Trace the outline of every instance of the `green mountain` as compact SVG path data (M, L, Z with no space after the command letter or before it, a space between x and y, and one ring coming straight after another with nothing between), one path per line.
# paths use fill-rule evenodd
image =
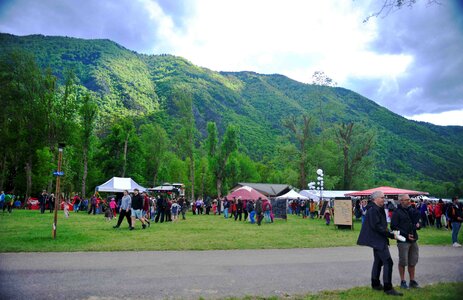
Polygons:
M291 115L308 114L312 116L317 132L341 122L358 122L376 132L376 145L373 151L375 163L374 175L376 183L391 182L398 179L419 181L423 180L437 183L452 182L459 184L463 181L463 126L437 126L422 122L411 121L392 112L370 100L348 89L337 87L326 87L300 83L278 74L264 75L251 72L216 72L196 66L183 58L170 55L143 55L129 50L109 40L87 40L65 37L52 37L37 35L20 37L8 34L0 34L0 51L4 52L19 48L33 53L42 68L49 67L62 82L66 69L74 70L81 85L99 96L99 105L103 118L116 114L127 115L136 115L162 124L168 132L173 130L175 112L170 97L174 86L192 91L194 106L194 114L198 131L202 137L206 137L206 125L208 121L216 121L220 135L230 123L239 125L241 141L240 149L255 160L264 162L274 156L276 144L289 139L281 121Z

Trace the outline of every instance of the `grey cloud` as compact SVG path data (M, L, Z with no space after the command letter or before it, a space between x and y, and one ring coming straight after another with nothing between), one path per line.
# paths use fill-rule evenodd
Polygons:
M60 35L84 38L106 38L114 41L129 49L148 54L158 41L157 34L157 20L150 19L149 13L141 1L126 0L122 1L101 0L97 1L87 0L74 1L70 0L45 0L37 1L19 0L4 2L0 7L0 31L20 35L34 34L38 33L48 35ZM165 12L171 16L175 24L180 28L184 25L181 20L186 12L181 2L161 0L159 3ZM170 4L174 2L178 4Z
M411 9L406 8L383 18L377 20L379 27L378 39L371 45L371 49L377 53L413 55L414 60L407 70L407 74L397 79L397 89L393 88L387 93L379 93L380 86L386 80L370 80L366 82L353 78L348 82L354 89L393 111L402 115L411 115L423 113L435 113L463 108L463 77L461 73L463 69L463 4L454 1L435 6L416 5Z

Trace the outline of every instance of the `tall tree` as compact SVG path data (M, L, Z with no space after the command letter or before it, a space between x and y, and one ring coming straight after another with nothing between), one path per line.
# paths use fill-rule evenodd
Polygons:
M33 56L25 52L15 51L2 56L0 64L0 92L1 106L3 111L2 116L8 116L2 125L7 127L2 129L2 133L7 133L6 140L11 139L9 144L2 143L5 148L4 153L10 153L13 164L10 165L13 178L20 172L19 164L24 164L26 183L25 193L28 198L32 191L32 180L34 160L36 156L36 149L40 149L46 145L47 138L46 133L45 114L46 114L44 102L45 94L43 74L37 65Z
M81 182L81 187L82 197L86 196L86 187L88 172L88 168L89 154L91 151L92 140L94 136L95 125L98 112L98 108L95 102L88 91L83 97L81 106L79 111L80 115L81 135L80 139L82 154L82 166L83 168Z
M218 147L217 130L216 126L214 122L209 122L207 127L208 131L208 137L206 143L208 150L208 154L210 161L210 168L212 169L212 173L215 175L217 192L218 197L222 197L223 188L223 184L225 179L227 163L231 154L238 148L238 128L233 125L228 125L221 144Z
M132 120L128 118L116 120L112 126L108 135L101 140L100 151L98 157L106 176L118 176L125 177L127 169L128 158L130 147L130 139L135 137L135 128ZM136 150L134 146L132 150Z
M352 122L348 123L343 123L337 128L336 133L337 142L343 153L342 189L347 190L351 190L353 187L354 177L367 165L363 164L367 155L368 155L374 144L375 135L371 132L369 132L357 125L357 126Z
M160 125L156 124L145 124L140 127L141 137L142 142L144 146L146 167L148 174L152 181L151 181L153 186L157 186L158 178L159 169L164 158L165 154L167 150L167 134L165 130Z
M179 119L177 132L178 132L177 140L179 144L179 149L183 154L183 156L189 159L189 178L191 186L191 195L190 193L191 200L195 200L195 159L194 155L195 149L195 134L196 132L195 121L193 113L193 100L191 92L187 88L178 87L174 90L172 99L176 109Z
M311 124L312 118L306 115L302 115L302 124L298 126L298 121L296 117L292 116L288 118L283 121L283 126L289 129L293 136L297 141L298 145L299 155L298 159L299 163L299 187L302 188L306 186L307 180L307 165L308 161L307 156L308 144L311 134L312 129Z

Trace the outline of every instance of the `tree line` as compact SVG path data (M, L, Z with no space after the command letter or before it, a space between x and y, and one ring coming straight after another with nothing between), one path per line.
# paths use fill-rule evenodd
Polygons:
M284 183L305 190L309 181L315 181L317 168L325 169L325 189L341 189L346 190L367 188L377 183L374 178L375 166L374 150L376 135L374 131L359 123L352 122L319 126L315 124L317 119L310 115L290 116L281 122L287 131L276 137L269 155L263 157L258 161L251 159L249 154L253 149L240 143L240 124L225 124L221 135L216 122L207 122L205 136L201 135L195 123L193 96L189 88L180 83L174 86L162 96L171 107L163 109L173 126L167 126L161 118L118 114L116 109L111 116L99 114L99 96L83 87L70 69L57 76L50 68L41 69L31 54L19 50L0 55L0 105L3 109L1 120L0 135L2 142L0 149L0 188L26 197L38 195L43 188L53 192L54 180L52 173L56 168L59 143L65 143L62 168L65 174L61 182L61 189L67 193L78 192L88 197L98 185L114 176L129 177L148 188L167 182L181 182L185 184L189 198L223 195L238 182Z

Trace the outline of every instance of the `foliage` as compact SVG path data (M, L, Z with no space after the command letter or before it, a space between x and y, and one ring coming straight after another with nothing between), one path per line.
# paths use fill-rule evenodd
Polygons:
M237 182L245 180L288 184L302 188L315 177L315 170L320 167L325 170L325 188L343 189L343 158L335 134L338 124L356 122L376 134L376 140L367 157L368 167L353 177L352 189L360 189L381 184L428 191L436 196L450 197L463 191L463 128L456 126L443 127L408 120L345 88L300 83L280 75L263 75L250 72L216 72L196 66L182 58L170 55L140 55L107 40L86 40L36 35L21 37L0 33L0 104L3 109L0 130L4 147L0 149L0 185L21 194L38 194L45 183L36 177L56 162L56 143L63 140L68 144L64 154L70 171L66 175L67 189L81 189L85 171L82 163L85 159L83 148L88 143L88 171L86 192L113 176L130 176L148 186L164 182L184 182L196 194L215 195L225 192ZM300 142L287 132L283 119L311 115L311 134L303 154L305 178L300 176ZM98 105L98 114L90 141L84 141L90 128L81 111L88 95ZM219 140L224 141L229 126L236 126L236 145L224 152ZM43 164L44 154L36 151L46 147L53 156L50 162ZM217 190L217 169L223 169L222 186ZM208 122L216 124L212 139ZM184 111L180 99L188 99ZM200 178L193 177L197 168Z

